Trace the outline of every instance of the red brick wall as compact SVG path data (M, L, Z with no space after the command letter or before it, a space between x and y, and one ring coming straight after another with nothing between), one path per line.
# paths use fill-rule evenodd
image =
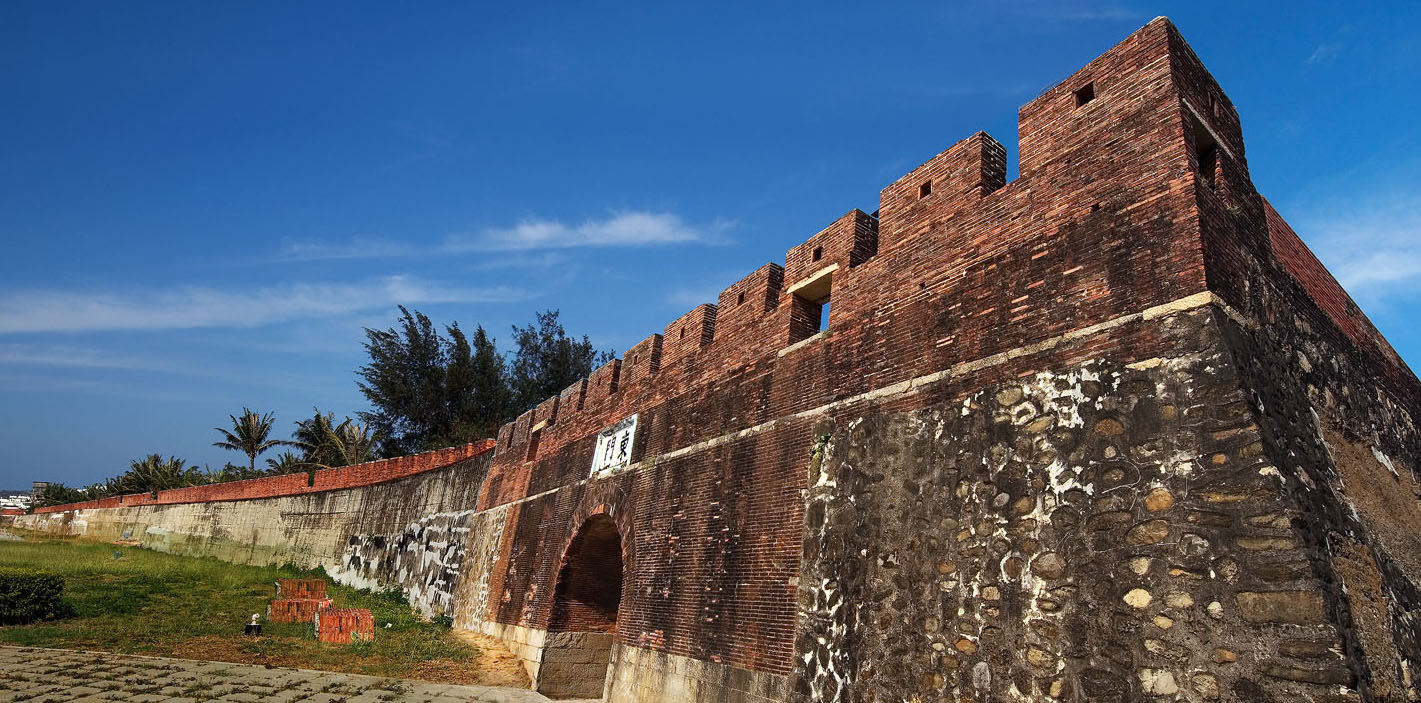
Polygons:
M670 373L679 376L692 372L693 365L699 357L701 350L713 341L717 310L715 304L703 304L688 312L666 327L664 333L663 353L661 361L662 366L671 369Z
M1243 203L1248 177L1237 113L1171 25L1160 19L1020 109L1020 178L1006 184L1005 151L981 132L951 147L883 190L877 219L855 210L786 254L784 267L769 263L666 327L658 367L630 374L636 381L614 387L615 365L596 372L579 407L564 401L555 421L541 432L537 461L523 461L521 422L503 432L480 503L483 508L514 502L491 589L499 622L547 628L552 620L562 547L571 539L570 518L590 493L613 494L630 517L621 531L640 556L625 585L617 635L623 643L780 674L789 670L806 466L818 434L815 424L849 417L853 406L812 418L795 414L969 361L982 359L1209 290L1240 285L1228 271L1269 252L1267 229L1244 220L1223 224L1203 200ZM1011 358L955 380L949 388L893 401L905 410L945 401L1000 380L1098 357L1138 361L1170 351L1152 325L1138 320L1075 344ZM787 351L796 307L792 287L833 265L831 320L823 337ZM634 413L639 414L633 461L656 458L639 470L586 481L596 432ZM1218 182L1203 196L1196 185L1198 113L1209 115L1210 135L1229 151L1217 163ZM758 425L760 429L678 457L666 454ZM1076 92L1088 84L1094 97L1082 103Z
M827 267L836 265L846 270L866 261L877 253L879 224L877 219L857 209L846 214L802 244L790 249L786 253L783 279L785 287L792 287Z
M663 344L663 337L659 334L654 334L629 348L623 356L623 363L619 383L625 386L650 382L659 369Z
M330 608L333 604L333 600L324 596L317 598L280 598L272 600L267 608L268 618L271 622L286 623L312 622L319 611Z
M611 490L630 517L622 535L642 557L627 577L617 633L621 642L757 670L789 672L805 476L819 421L794 414L1201 292L1206 283L1180 96L1173 73L1173 28L1157 21L1021 110L1022 177L1005 184L1005 150L986 134L972 135L883 190L878 219L853 211L786 254L785 265L768 264L725 290L715 305L700 306L666 327L658 369L626 375L636 381L614 386L619 367L610 365L594 373L579 409L563 401L555 421L541 431L536 461L526 461L524 419L503 431L479 505L489 507L552 491L514 506L491 588L499 622L547 628L552 621L562 547L571 539L569 519L589 492ZM1098 354L1140 359L1159 349L1156 336L1143 326L1116 330L1082 345L993 367L973 378L981 384ZM824 336L787 352L796 303L787 289L832 264L831 318ZM597 432L634 412L639 415L633 461L656 456L656 466L586 482ZM774 427L689 454L667 458L666 453L774 420ZM1094 84L1095 99L1078 107L1073 92L1084 81ZM928 403L927 393L903 403Z
M949 219L957 212L976 209L984 197L1005 185L1006 164L1004 147L982 131L953 146L915 169L882 191L880 201L881 232L878 246L885 252L905 246L917 238L930 232L936 223Z
M1396 359L1397 355L1389 344L1374 327L1351 298L1270 204L1264 202L1269 239L1274 254L1284 270L1300 284L1308 296L1348 338L1356 346L1373 350L1391 359Z
M266 498L345 489L382 483L446 467L493 450L494 440L482 440L471 444L350 466L316 471L313 483L306 473L276 476L160 491L156 494L139 493L71 504L35 508L35 513L48 513L82 509L111 508L146 505L209 502Z

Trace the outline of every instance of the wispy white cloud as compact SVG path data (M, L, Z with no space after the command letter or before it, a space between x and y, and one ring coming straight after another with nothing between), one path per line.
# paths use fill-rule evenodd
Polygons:
M386 258L401 258L415 255L416 251L409 246L401 243L379 238L358 236L344 242L335 242L311 239L306 240L288 239L283 242L282 250L276 259L284 261L299 261Z
M96 396L122 397L130 399L183 404L204 404L223 399L235 404L243 401L234 394L228 396L222 389L206 388L196 392L178 388L165 388L152 385L101 379L27 373L18 375L0 373L0 390L13 393L37 393L46 394L69 393Z
M97 349L60 345L37 345L12 343L0 345L0 365L33 365L77 368L173 371L170 365L152 360L125 356Z
M1411 281L1421 277L1421 253L1413 244L1394 243L1383 250L1359 256L1343 257L1338 269L1339 280L1349 289L1378 293L1417 292ZM1386 290L1401 282L1407 282L1406 291Z
M1094 21L1131 22L1141 21L1148 18L1140 12L1112 2L1099 2L1067 0L1032 0L1013 4L1009 7L1019 16L1045 20L1090 22Z
M1310 65L1324 63L1331 61L1342 50L1342 44L1338 43L1324 43L1318 45L1304 62Z
M404 304L505 302L527 298L525 291L507 286L476 288L449 286L406 276L390 276L361 283L295 284L262 288L249 291L191 287L139 292L82 292L59 290L35 290L0 293L0 333L101 331L106 330L146 330L227 327L247 328L296 320L343 315Z
M716 303L718 299L721 289L707 285L699 288L680 288L672 291L666 298L666 302L674 307L690 309L705 303Z
M470 262L467 266L467 270L478 271L486 271L515 268L534 269L549 269L568 266L571 259L569 255L556 251L514 253L506 256L484 258Z
M57 390L84 390L106 389L110 392L135 392L147 387L152 373L201 378L208 393L214 388L277 388L283 391L304 390L330 395L332 389L306 374L240 365L234 368L216 367L210 362L196 363L182 354L167 358L125 355L109 349L50 344L0 343L0 367L43 367L61 369L58 373L81 374L64 377L49 377L27 368L23 376L9 376L8 385L33 389L48 387ZM311 353L310 346L279 350L285 353ZM359 347L354 341L342 351ZM85 374L86 370L100 372L95 375ZM127 376L124 371L140 375ZM194 390L190 384L184 391Z
M452 236L445 241L445 249L451 251L514 251L596 247L631 247L686 243L722 243L724 235L732 226L730 222L718 221L706 226L697 226L686 222L678 214L641 211L616 212L604 219L588 219L578 224L568 225L558 220L528 219L511 228L485 230L476 234Z
M1349 293L1361 300L1380 301L1384 299L1421 298L1421 223L1421 191L1399 189L1369 195L1363 194L1350 201L1331 201L1325 206L1311 209L1294 219L1299 233L1305 237L1318 256Z
M489 228L476 232L451 235L434 245L397 241L381 237L359 236L343 241L312 239L286 239L275 259L279 261L422 258L482 252L504 252L506 256L486 259L481 265L498 268L546 266L549 258L521 255L527 252L593 247L636 247L672 244L725 244L725 234L735 223L719 219L707 225L692 225L673 212L620 211L601 219L590 218L572 226L555 219L529 218L510 228Z

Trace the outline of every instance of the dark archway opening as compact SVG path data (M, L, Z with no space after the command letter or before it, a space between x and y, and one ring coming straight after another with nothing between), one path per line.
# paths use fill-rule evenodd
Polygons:
M538 690L551 697L596 698L602 696L615 637L623 576L621 536L615 523L610 517L601 514L590 517L582 524L567 551L558 577L539 676Z

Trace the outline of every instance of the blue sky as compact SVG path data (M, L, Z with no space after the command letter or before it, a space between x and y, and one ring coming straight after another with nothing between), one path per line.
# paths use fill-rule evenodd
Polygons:
M879 190L931 155L981 128L1003 142L1015 163L1015 109L1157 15L1170 15L1240 109L1253 179L1329 266L1414 368L1421 359L1421 237L1421 128L1415 118L1421 101L1421 3L1289 3L1287 11L1244 3L998 3L967 11L949 3L541 4L191 3L21 2L0 2L0 453L0 488L23 487L36 478L84 484L121 471L130 459L153 451L214 465L241 458L213 447L214 429L243 406L274 412L283 433L315 406L345 416L366 407L354 383L365 326L389 327L401 303L470 329L480 322L501 342L542 308L560 308L569 330L621 351L853 208L874 211Z

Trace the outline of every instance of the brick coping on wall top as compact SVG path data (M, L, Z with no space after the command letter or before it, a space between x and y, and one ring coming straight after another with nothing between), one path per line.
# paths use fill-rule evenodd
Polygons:
M381 483L447 467L493 450L495 443L491 438L468 444L415 454L342 467L318 470L312 475L305 472L166 490L155 493L138 493L68 504L35 508L34 513L51 513L87 509L113 508L149 505L211 502L279 497L353 488Z

